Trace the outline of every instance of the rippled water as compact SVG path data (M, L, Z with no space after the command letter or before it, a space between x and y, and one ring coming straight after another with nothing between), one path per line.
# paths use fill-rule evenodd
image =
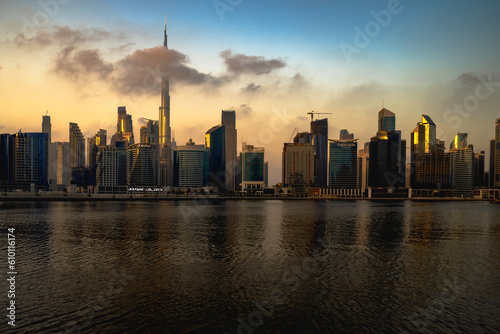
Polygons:
M500 330L500 205L470 202L429 203L409 202L387 203L336 201L225 201L205 202L50 202L0 203L0 225L5 239L8 226L16 228L17 256L16 333L228 333L437 333L494 333ZM8 287L2 278L1 290L7 291Z

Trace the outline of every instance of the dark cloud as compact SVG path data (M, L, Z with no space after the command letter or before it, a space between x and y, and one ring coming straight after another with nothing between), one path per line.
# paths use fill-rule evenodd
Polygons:
M253 93L254 93L262 89L262 86L260 85L256 85L255 83L251 83L247 85L248 86L242 89L244 92Z
M478 74L473 73L464 73L460 75L459 75L456 81L459 85L464 86L476 85L479 83L480 83Z
M213 87L217 87L231 79L227 76L218 77L200 72L192 67L188 66L189 58L185 55L175 50L169 49L160 46L158 47L138 50L122 59L116 63L117 72L115 74L114 80L117 90L123 94L136 93L146 93L157 94L163 77L169 77L173 83L177 84L200 85L205 85Z
M500 82L500 73L479 74L475 73L469 73L464 73L458 76L458 77L454 82L454 89L457 91L466 91L468 92L475 91L478 86L483 86L485 85L490 86L492 85L498 87L498 82Z
M470 73L463 73L460 75L446 87L443 87L449 92L443 97L441 97L443 107L450 106L463 103L465 99L477 97L478 93L480 98L483 95L487 96L486 99L499 96L500 74L498 73L482 74L468 72ZM485 100L483 97L481 100Z
M220 53L220 55L223 59L229 73L236 75L247 74L253 74L257 75L268 74L273 71L282 68L286 66L286 62L282 59L266 59L260 56L248 56L244 54L232 54L231 50L225 50Z
M142 118L138 118L137 123L140 125L138 126L143 126L147 124L148 119L141 117Z
M26 36L23 32L13 38L13 43L18 47L28 47L32 48L39 47L44 47L55 44L65 46L70 46L81 45L88 42L96 42L108 39L120 40L124 38L124 33L112 33L102 29L98 28L82 29L76 30L66 26L53 26L44 31L39 31L32 36Z
M238 117L245 117L250 115L253 114L253 110L249 105L245 104L241 104L237 109L236 107L236 112L238 113Z
M107 78L113 70L113 64L107 63L102 59L98 50L78 50L74 47L67 47L60 51L54 63L54 68L55 72L71 78L78 79L87 75L96 75L102 79Z
M258 56L248 56L244 54L234 54L229 50L222 51L221 56L227 68L227 72L217 75L201 72L191 66L189 57L181 52L161 46L137 50L114 62L106 61L101 55L101 50L88 47L96 42L110 40L114 41L122 39L124 34L118 34L96 28L75 30L66 26L53 26L30 37L20 34L13 41L19 47L36 47L40 48L52 45L60 48L53 61L53 70L58 74L73 79L87 78L89 76L108 80L114 90L124 95L133 94L137 96L158 94L162 82L162 78L169 77L172 85L186 85L201 86L209 92L237 79L238 76L248 74L263 75L286 66L285 60L279 59L268 59ZM117 47L111 46L111 52L124 53L135 44L125 43ZM251 82L243 91L250 92L255 92L261 89L260 85Z
M130 42L111 49L114 52L116 52L120 54L123 54L129 51L136 43Z
M305 78L299 73L297 73L291 78L290 83L290 91L295 94L298 93L304 93L305 91L309 86L309 84Z

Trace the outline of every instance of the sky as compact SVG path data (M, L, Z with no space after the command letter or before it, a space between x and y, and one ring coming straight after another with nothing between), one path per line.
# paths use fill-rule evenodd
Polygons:
M467 132L476 152L484 149L489 157L489 140L494 138L495 119L500 117L500 2L492 0L466 1L462 0L318 1L267 0L145 1L82 1L70 0L0 1L0 133L41 132L42 115L51 115L52 141L69 141L69 122L77 122L86 137L91 137L100 129L107 129L109 139L116 130L117 106L126 106L133 119L136 139L145 119L158 119L161 75L169 73L171 85L171 125L177 144L182 145L191 138L198 144L203 144L205 131L220 123L222 109L236 110L239 152L242 142L266 148L266 159L269 163L271 184L281 181L281 154L284 142L288 142L294 131L309 131L310 111L326 114L314 118L328 118L330 139L338 139L340 129L346 129L359 138L359 149L377 133L377 112L384 106L396 114L396 127L409 144L411 132L424 114L429 115L437 125L437 137L449 144L457 132ZM168 18L168 51L162 49L165 13Z

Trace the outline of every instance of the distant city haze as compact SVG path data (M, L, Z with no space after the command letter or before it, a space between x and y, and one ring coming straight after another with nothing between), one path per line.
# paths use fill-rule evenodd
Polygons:
M139 128L149 119L158 120L163 75L168 74L170 82L170 126L176 143L186 143L190 138L201 145L207 130L220 123L220 110L236 110L237 148L239 153L242 142L265 148L269 169L269 185L281 181L281 153L295 128L309 132L310 111L330 113L317 118L328 118L329 139L339 139L340 130L346 129L358 139L360 149L378 131L377 114L383 106L397 115L396 128L401 130L401 137L409 143L411 132L424 114L431 117L437 128L436 137L444 141L447 148L458 132L468 133L468 143L474 145L474 152L487 151L485 166L489 166L489 140L494 138L495 120L500 117L500 74L498 70L500 47L498 40L500 4L492 0L477 3L446 0L435 3L411 1L373 1L362 3L343 1L315 3L244 1L221 9L212 2L154 2L140 3L131 1L90 3L50 0L34 2L24 0L2 3L0 20L0 69L1 133L41 132L42 117L47 111L51 118L52 142L69 140L68 123L77 123L85 138L90 138L103 128L111 135L116 131L116 109L124 105L132 118L135 139L140 138ZM164 13L168 16L168 50L163 47ZM351 45L356 51L346 56L345 45Z

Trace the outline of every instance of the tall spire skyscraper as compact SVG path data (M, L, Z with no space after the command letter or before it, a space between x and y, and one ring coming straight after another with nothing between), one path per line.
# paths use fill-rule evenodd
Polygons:
M160 185L165 186L171 186L173 183L172 152L171 143L170 110L169 79L168 75L163 77L162 76L161 99L161 105L159 109L159 138L160 152L159 156L160 160ZM166 50L168 50L167 39L167 19L165 14L164 46Z
M165 22L164 37L164 47L168 49L167 40L167 16L165 13Z

